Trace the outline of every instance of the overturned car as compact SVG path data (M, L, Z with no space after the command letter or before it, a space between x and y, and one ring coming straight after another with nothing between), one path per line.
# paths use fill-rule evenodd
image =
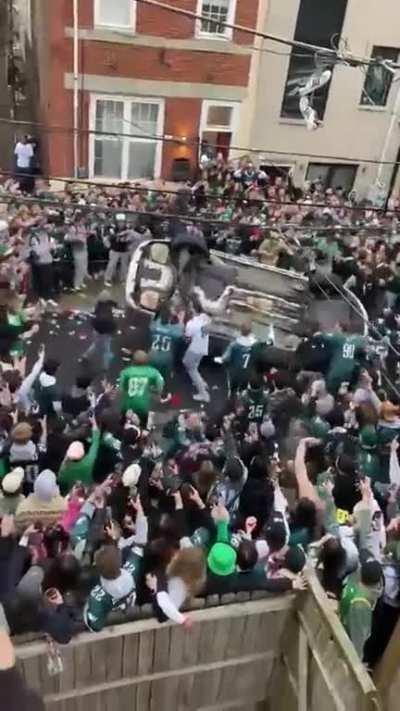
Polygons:
M139 245L133 254L126 283L126 299L128 306L135 310L152 315L156 314L164 303L172 303L178 307L184 305L193 293L197 294L205 311L213 316L210 333L213 355L217 355L226 344L237 335L238 328L246 320L252 322L254 332L261 342L270 343L272 329L275 347L282 355L282 351L295 352L305 337L310 337L317 331L330 331L338 321L345 322L353 333L366 334L366 315L362 306L353 293L335 284L322 275L310 279L305 275L258 263L252 258L232 255L216 251L209 251L203 238L185 235L173 240L149 240Z

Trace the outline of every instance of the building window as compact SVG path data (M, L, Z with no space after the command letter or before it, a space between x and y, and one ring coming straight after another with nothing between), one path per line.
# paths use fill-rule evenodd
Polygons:
M350 164L336 164L314 163L309 163L306 179L311 182L320 181L324 190L331 188L336 189L340 187L347 193L351 191L353 187L358 169L358 165Z
M233 107L224 105L211 105L208 107L207 120L207 125L211 127L218 127L223 126L228 128L231 126Z
M383 107L386 106L393 79L393 73L380 64L369 66L366 77L362 93L361 100L361 105L379 106ZM399 57L399 49L388 47L374 46L371 55L371 59L378 59L389 60L397 62Z
M226 27L223 23L231 24L234 22L236 6L236 0L198 0L197 14L201 14L204 19L200 20L196 23L196 34L200 37L232 39L232 28Z
M233 142L234 135L237 129L240 103L231 103L207 100L203 101L200 125L200 151L201 155L205 155L210 159L215 158L218 153L222 153L223 157L228 159L230 147Z
M118 135L92 135L90 170L92 176L100 178L111 178L121 180L141 178L152 178L160 176L161 163L162 142L152 138L162 134L164 118L164 104L163 100L136 98L132 99L103 97L92 97L90 127L101 133L120 134Z
M332 36L337 43L342 31L347 4L347 0L301 0L294 36L294 40L310 43L318 46L331 48ZM291 54L288 72L281 109L281 118L301 119L302 117L299 107L299 97L296 89L300 86L305 85L310 77L316 71L316 63L314 53L295 47ZM318 115L319 120L323 119L329 94L330 82L312 94L312 104Z
M114 28L112 27L135 30L136 10L136 0L94 0L94 22L95 26L100 26Z

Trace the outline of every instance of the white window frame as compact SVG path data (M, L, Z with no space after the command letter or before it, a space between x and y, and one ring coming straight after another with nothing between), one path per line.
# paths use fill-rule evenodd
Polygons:
M228 40L232 40L233 34L233 29L229 27L225 27L223 33L219 34L215 33L205 32L201 30L202 20L196 20L195 27L195 34L196 38L201 39ZM227 20L228 24L233 24L236 16L236 12L237 0L229 0L229 6ZM197 0L197 6L196 15L202 15L202 8L204 0Z
M201 153L202 136L204 132L227 133L231 133L231 144L233 147L236 143L236 138L239 127L241 102L237 102L209 99L211 100L203 100L201 112L199 134L199 149ZM231 122L231 126L209 126L207 122L208 113L210 106L219 106L232 108Z
M135 34L136 28L136 16L137 4L135 0L130 0L130 23L125 25L105 23L101 22L100 13L100 0L94 0L94 24L95 28L113 29L117 29L129 31ZM113 0L107 0L112 4Z
M165 99L158 97L150 97L132 96L109 94L98 94L92 93L90 97L89 114L89 131L95 131L96 127L96 104L98 100L120 102L124 102L124 110L123 117L124 119L122 133L127 134L131 133L135 135L134 142L156 143L154 170L154 179L161 177L163 143L161 140L153 141L152 139L140 138L137 137L138 129L131 125L131 106L132 102L156 104L159 106L156 135L161 137L164 132L165 108ZM128 180L133 180L136 178L128 178L129 156L129 147L130 139L127 137L122 137L123 144L122 151L121 174L121 178L108 178L95 175L95 146L96 134L91 132L89 143L89 177L100 182L105 181L125 182ZM107 138L106 134L102 138Z

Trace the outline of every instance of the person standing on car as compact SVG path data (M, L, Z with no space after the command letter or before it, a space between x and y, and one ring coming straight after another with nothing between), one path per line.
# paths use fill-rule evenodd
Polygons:
M207 356L209 351L209 330L211 323L211 317L203 311L199 300L195 294L192 298L193 314L186 325L185 335L188 340L188 346L183 359L183 364L197 392L193 395L193 399L200 402L210 402L210 397L207 384L199 372L199 367L204 356Z

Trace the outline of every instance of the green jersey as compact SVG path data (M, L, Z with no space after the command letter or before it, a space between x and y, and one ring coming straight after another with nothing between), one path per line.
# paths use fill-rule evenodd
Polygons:
M357 335L352 335L341 333L329 334L323 337L323 341L329 346L331 353L331 358L327 376L327 382L329 391L336 393L342 382L350 381L358 363L358 359L365 347L365 341L364 337Z
M237 373L243 370L247 370L249 366L253 348L254 342L243 343L238 339L231 344L224 353L223 360L231 370Z
M247 415L248 422L262 423L267 412L269 400L267 395L264 390L253 390L249 388L241 395L241 401L246 409Z
M183 327L179 324L164 324L158 319L152 323L150 328L152 341L150 355L151 364L157 368L163 368L170 369L173 364L177 345L183 335Z
M101 586L101 582L92 589L84 609L83 616L85 622L87 626L91 631L98 632L102 630L106 624L109 613L115 610L127 611L128 608L133 606L136 599L136 586L142 573L143 550L139 547L134 547L129 552L125 562L121 567L131 575L132 579L132 586L130 591L123 598L115 598Z
M23 342L20 337L24 331L26 322L26 318L23 312L9 312L7 315L7 320L8 326L15 330L15 339L11 345L9 352L11 356L21 356L24 351L24 347Z
M341 621L347 632L360 658L362 658L365 643L371 633L372 615L377 597L373 593L369 593L360 583L357 578L357 574L353 574L349 578L347 583L343 590L339 606L339 612Z
M154 367L145 365L133 365L123 370L120 375L119 382L119 386L122 396L122 407L123 411L131 410L138 414L145 414L149 412L151 405L151 397L153 392L160 394L164 386L164 380L160 373Z

